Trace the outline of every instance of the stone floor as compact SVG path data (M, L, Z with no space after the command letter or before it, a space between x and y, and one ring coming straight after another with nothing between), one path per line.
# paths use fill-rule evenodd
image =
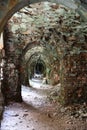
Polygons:
M6 105L5 110L3 115L3 119L1 123L1 128L0 130L87 130L87 120L83 121L78 119L76 119L64 113L62 108L61 113L58 109L60 106L54 102L50 102L47 97L49 93L49 92L52 88L52 86L46 85L42 85L42 83L32 82L33 86L32 88L27 88L29 87L22 86L22 91L23 103L10 103L7 107ZM36 89L35 87L36 85Z
M45 111L47 110L44 111L44 107L45 109L49 106L50 107L51 105L46 103L48 102L46 98L47 98L47 93L45 93L45 90L48 90L48 85L46 89L46 86L44 86L44 91L43 88L40 88L41 82L39 85L36 81L36 83L33 83L33 84L33 88L28 88L24 86L22 86L22 95L24 102L22 104L16 103L12 103L8 106L5 107L5 109L2 122L1 125L1 130L22 130L20 129L25 130L39 130L37 129L44 130L54 130L54 127L57 130L56 123L57 125L57 121L54 123L53 119L49 117ZM34 88L35 87L36 85L36 88Z

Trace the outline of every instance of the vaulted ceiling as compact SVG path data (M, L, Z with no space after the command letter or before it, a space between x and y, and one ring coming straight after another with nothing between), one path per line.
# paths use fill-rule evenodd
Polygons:
M0 0L0 33L3 29L3 28L5 25L8 19L16 12L20 9L24 7L25 6L29 5L30 4L41 2L47 1L50 2L60 4L62 4L72 9L74 9L82 15L82 16L86 21L87 17L86 19L87 15L86 11L87 7L87 0Z

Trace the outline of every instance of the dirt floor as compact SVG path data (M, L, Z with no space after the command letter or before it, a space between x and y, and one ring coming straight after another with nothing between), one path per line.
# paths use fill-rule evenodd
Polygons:
M50 90L53 90L52 86L47 85L43 85L39 84L39 88L37 84L32 88L30 88L23 86L22 87L22 93L23 101L20 105L20 103L10 103L7 107L6 105L5 110L3 115L3 119L1 123L1 130L87 130L87 115L85 112L85 116L78 116L78 114L76 113L70 114L72 113L68 112L69 106L66 110L66 108L60 107L62 106L54 101L50 101L48 98L49 94L49 92L53 92ZM79 110L80 112L78 113L83 113Z

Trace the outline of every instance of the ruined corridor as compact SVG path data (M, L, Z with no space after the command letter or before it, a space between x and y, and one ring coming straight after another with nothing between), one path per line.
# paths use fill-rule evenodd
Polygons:
M51 1L47 2L43 0L37 1L20 0L13 1L7 0L1 1L0 2L0 30L1 34L0 43L0 108L1 130L16 130L20 129L27 130L81 130L87 130L87 22L86 24L87 18L87 10L86 6L87 4L86 0L80 1L81 0Z

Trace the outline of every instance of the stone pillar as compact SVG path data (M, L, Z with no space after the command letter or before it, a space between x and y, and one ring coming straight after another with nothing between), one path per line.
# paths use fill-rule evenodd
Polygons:
M80 54L76 54L70 55L65 56L65 57L62 62L62 70L63 72L61 78L61 82L62 86L61 90L63 91L61 91L62 95L61 93L62 98L61 99L64 105L65 104L81 103L87 102L87 52L83 51L84 52L80 52Z
M1 80L0 83L0 120L1 120L4 108L4 100L3 95L1 90L2 84Z
M16 48L14 40L13 34L10 30L9 32L10 28L9 30L10 26L8 24L5 29L4 36L4 41L5 57L5 62L3 71L4 75L3 73L4 78L3 83L3 93L5 97L5 100L6 104L10 101L20 101L18 102L22 101L21 94L21 86L20 77L21 79L20 68L21 67L20 60L22 58L18 59L18 57L19 57L15 50L17 50L14 48Z
M0 61L0 121L2 117L3 111L4 110L4 105L5 103L4 102L3 90L2 89L3 88L3 83L2 83L3 82L3 63L1 63L1 61ZM0 59L1 60L1 59Z

